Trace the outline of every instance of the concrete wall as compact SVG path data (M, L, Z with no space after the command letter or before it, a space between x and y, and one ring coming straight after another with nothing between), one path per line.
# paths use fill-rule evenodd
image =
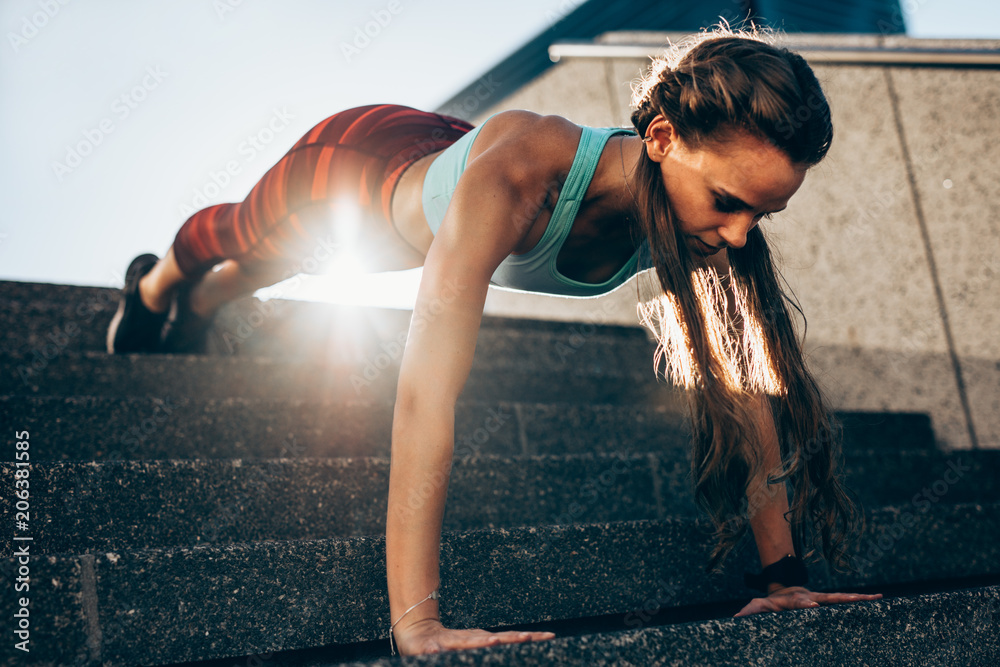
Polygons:
M811 364L837 408L928 412L944 448L1000 448L1000 177L1000 68L813 64L832 106L836 135L829 157L812 171L786 211L767 224L769 237L781 256L784 273L809 318L806 346ZM562 115L578 123L598 126L629 125L629 84L649 62L643 58L566 58L513 96L478 111L475 124L501 109L518 108ZM495 291L488 298L488 312L545 318L635 324L636 281L598 299L578 300ZM917 41L896 36L795 36L795 47L828 45L999 49L1000 42ZM663 43L664 34L616 33L597 40L607 43Z

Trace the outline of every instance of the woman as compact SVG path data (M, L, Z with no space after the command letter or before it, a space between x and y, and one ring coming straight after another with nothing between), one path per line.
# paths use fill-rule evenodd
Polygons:
M801 57L766 43L760 35L719 29L677 47L653 65L636 93L631 130L580 127L561 117L502 111L474 129L461 120L384 104L347 110L313 128L257 185L244 203L213 206L188 219L165 258L137 257L128 273L121 306L109 332L110 351L184 350L199 347L211 315L221 304L303 268L304 259L326 250L330 212L353 201L370 219L351 246L377 270L425 267L400 371L393 425L386 554L393 637L404 655L550 638L552 634L447 629L438 621L437 594L441 524L453 451L454 407L469 371L489 283L575 296L608 292L645 266L653 266L663 297L643 306L643 319L660 337L658 356L675 382L692 389L694 494L716 526L717 543L709 567L716 567L748 531L752 530L765 572L747 581L762 590L738 615L881 597L811 592L798 554L818 529L823 554L838 567L847 563L847 541L863 524L834 473L839 450L817 387L805 367L786 303L758 222L785 207L811 167L824 158L833 136L829 108L814 74ZM786 478L795 490L791 509L783 491Z

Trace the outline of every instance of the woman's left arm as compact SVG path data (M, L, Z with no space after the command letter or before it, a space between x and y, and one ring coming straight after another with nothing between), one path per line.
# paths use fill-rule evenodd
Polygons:
M762 565L766 567L795 552L790 524L785 516L789 508L785 484L767 486L766 478L753 482L747 490L750 523ZM784 586L779 583L771 583L766 597L754 598L735 616L745 616L760 612L807 608L828 604L879 599L882 595L831 593L814 592L800 586ZM767 401L762 396L758 402L756 431L765 472L777 470L780 463L780 452L777 433ZM721 282L730 318L737 322L735 303L729 278L728 252L724 251L707 258L707 264L723 278Z
M789 508L785 483L768 486L765 479L750 485L748 492L750 523L762 564L765 568L794 552L790 523L785 515ZM883 594L858 594L814 592L800 586L784 586L779 583L770 583L768 597L753 598L736 616L743 616L766 611L777 611L817 607L823 604L829 604L880 599ZM780 463L780 454L777 435L772 416L765 400L761 400L759 404L757 431L765 470L776 470Z

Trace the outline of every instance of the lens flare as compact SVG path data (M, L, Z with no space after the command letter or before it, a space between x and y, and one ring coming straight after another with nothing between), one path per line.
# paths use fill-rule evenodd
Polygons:
M774 367L760 321L750 312L745 291L737 284L731 271L727 275L734 301L735 318L731 316L726 306L726 292L717 272L711 269L698 269L692 275L692 282L704 320L712 355L718 362L723 381L729 389L766 393L772 395L785 395L786 389ZM685 389L696 388L701 381L692 350L688 331L683 321L680 305L673 294L667 293L639 303L637 310L640 322L649 329L659 342L654 358L654 371L658 371L662 363L664 376Z

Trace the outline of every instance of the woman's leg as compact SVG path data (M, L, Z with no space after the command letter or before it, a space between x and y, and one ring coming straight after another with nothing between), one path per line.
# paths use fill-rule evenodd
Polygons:
M384 216L390 210L392 187L406 167L417 159L452 144L473 126L462 121L396 105L372 105L339 112L314 127L257 183L242 203L213 205L194 214L183 224L166 256L141 277L135 289L144 307L153 313L165 313L182 286L186 286L184 306L202 318L212 315L223 303L301 272L314 273L336 259L336 251L344 250L350 238L352 256L373 271L398 270L422 265L423 256L404 240Z
M209 317L227 302L249 295L264 287L274 284L287 277L283 272L265 273L246 273L235 260L225 260L215 270L207 272L196 279L190 290L189 303L194 314L204 318ZM190 281L179 268L172 247L167 253L139 283L139 289L144 305L154 312L165 312L170 306L171 298L177 287Z
M151 312L164 313L170 307L170 300L175 288L187 279L178 266L171 246L164 258L160 259L154 266L139 282L139 292L142 302Z

